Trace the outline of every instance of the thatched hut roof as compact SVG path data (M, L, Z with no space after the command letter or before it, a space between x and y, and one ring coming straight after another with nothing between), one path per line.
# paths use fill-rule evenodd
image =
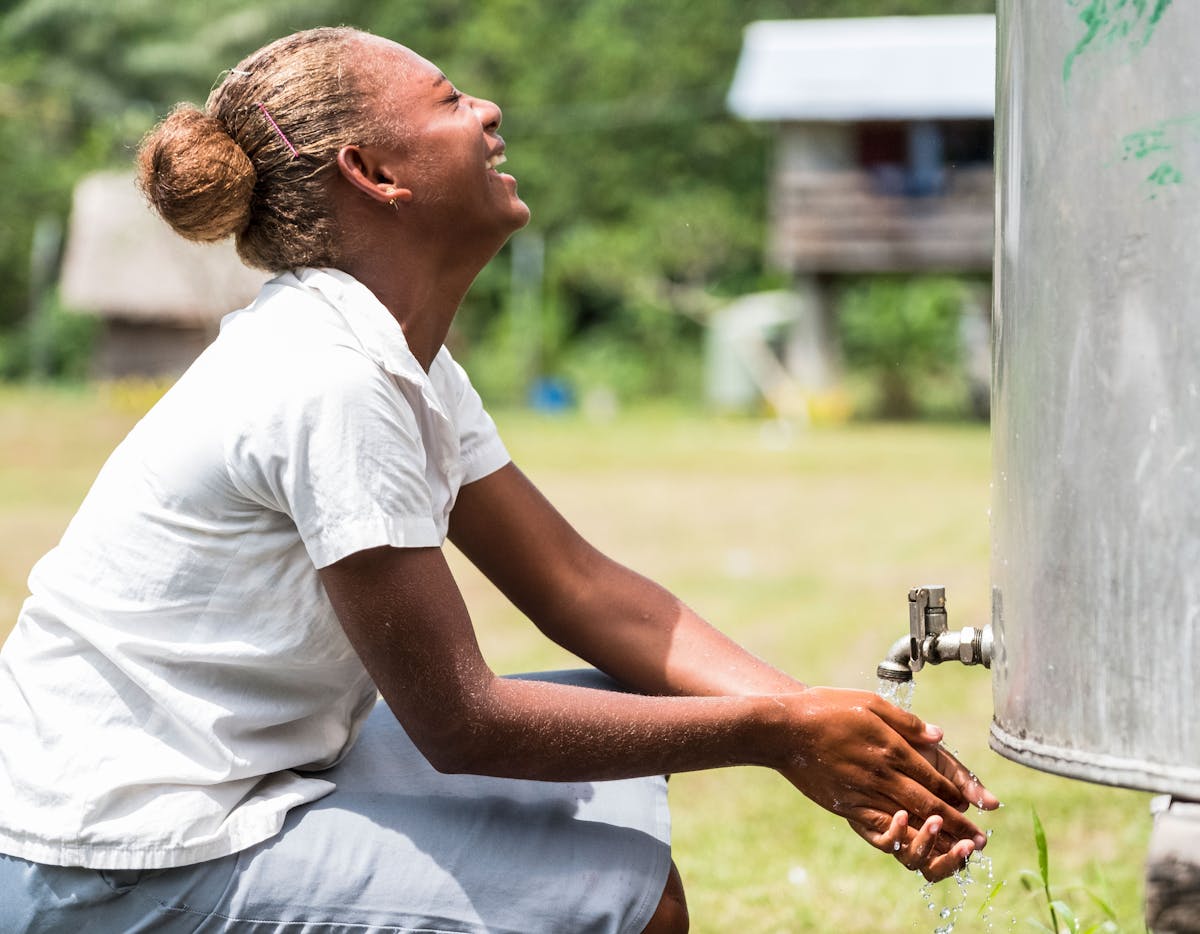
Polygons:
M60 284L63 303L73 309L128 321L185 326L210 326L228 312L249 303L269 274L246 267L238 257L231 240L215 244L195 244L176 235L147 205L129 173L105 172L87 176L76 185Z

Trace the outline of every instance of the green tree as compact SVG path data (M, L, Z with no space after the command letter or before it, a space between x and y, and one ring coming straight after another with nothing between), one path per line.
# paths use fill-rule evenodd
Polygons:
M989 11L993 0L512 0L256 0L182 0L168 5L136 0L19 0L0 7L0 140L7 154L0 164L0 270L8 287L0 295L0 333L17 325L29 312L29 251L35 222L46 213L65 218L74 181L90 169L130 163L137 140L177 99L202 102L219 75L252 49L285 32L323 23L355 24L409 45L440 65L460 87L501 103L512 170L533 210L532 230L544 239L546 278L541 364L551 369L567 360L577 337L605 333L634 352L649 347L696 345L697 328L687 323L718 295L753 286L760 277L769 131L736 121L725 111L724 98L748 21L765 18ZM503 320L510 293L505 256L482 276L461 315L460 337L470 346L514 326Z
M969 285L962 279L934 276L903 277L875 276L850 281L845 287L839 305L839 331L848 366L869 376L875 382L879 397L879 414L889 418L910 418L920 413L919 394L923 383L957 374L962 355L960 320L969 298Z
M0 330L14 327L29 312L29 264L33 230L39 217L49 214L65 220L74 183L86 172L103 167L129 164L138 140L174 101L185 99L202 102L218 73L273 34L327 19L335 4L327 2L260 2L252 7L226 0L159 5L137 0L24 0L6 8L0 21L0 140L6 155L0 166L0 272L8 286L0 296Z

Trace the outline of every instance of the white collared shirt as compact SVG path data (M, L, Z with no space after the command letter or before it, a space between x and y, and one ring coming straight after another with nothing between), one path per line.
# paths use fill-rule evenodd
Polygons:
M0 851L38 862L115 869L165 868L228 855L276 834L290 808L331 792L331 783L293 770L320 770L344 756L376 698L375 687L339 625L316 570L365 548L441 546L459 487L503 467L509 457L465 374L443 347L427 375L407 347L400 326L364 286L340 271L305 269L269 281L252 305L225 318L219 337L113 452L58 545L35 566L17 625L0 654Z

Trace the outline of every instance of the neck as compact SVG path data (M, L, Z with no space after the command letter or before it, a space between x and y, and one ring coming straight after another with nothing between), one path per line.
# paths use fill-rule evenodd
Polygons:
M457 310L477 275L503 244L503 238L472 246L461 241L448 246L429 236L402 229L393 224L382 230L351 226L343 229L358 229L363 233L353 241L338 265L369 289L387 309L402 329L409 348L426 372L444 343Z
M461 229L448 233L443 225L422 223L414 211L407 212L408 223L397 223L398 218L379 205L350 199L341 217L341 230L353 230L353 234L343 238L357 245L336 264L368 288L396 320L413 355L427 373L444 344L455 315L474 279L504 244L506 233L481 234L473 240L462 237Z
M430 269L410 256L392 257L387 265L371 261L359 254L340 263L341 268L367 287L387 309L403 331L407 345L422 367L427 371L445 341L453 319L466 293L482 266L472 269L458 269L451 273L432 274Z

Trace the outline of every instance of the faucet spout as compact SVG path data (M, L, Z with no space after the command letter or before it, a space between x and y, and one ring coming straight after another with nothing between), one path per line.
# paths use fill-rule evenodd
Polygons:
M945 605L945 588L940 586L913 588L909 593L910 634L897 640L877 668L877 676L882 679L898 682L907 682L927 663L936 665L946 661L956 660L968 665L980 665L990 669L993 653L993 637L991 624L979 628L967 627L952 632L948 627Z
M907 636L903 636L895 641L884 660L877 666L877 677L881 679L898 682L907 682L912 680L913 676L911 665L911 639Z

